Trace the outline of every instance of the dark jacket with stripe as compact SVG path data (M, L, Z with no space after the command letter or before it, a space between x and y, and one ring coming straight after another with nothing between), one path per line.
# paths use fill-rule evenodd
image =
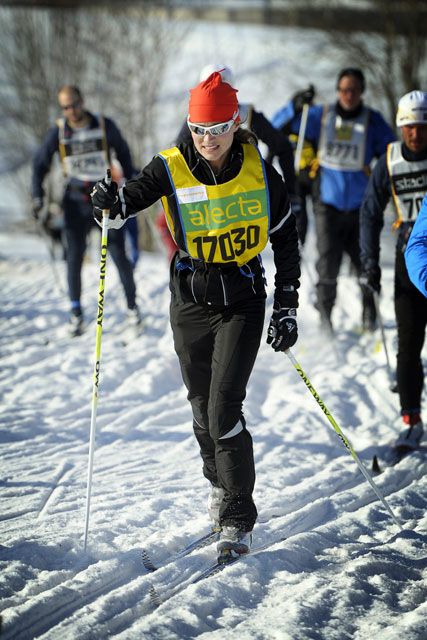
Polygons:
M185 248L178 216L175 221L176 241L181 255L176 255L171 266L171 289L183 302L190 301L212 305L225 306L253 296L265 296L265 280L261 261L257 258L251 260L248 266L253 276L248 278L236 264L211 264L200 261L179 262L185 253ZM275 296L284 307L298 307L298 294L300 267L297 230L286 187L279 173L269 164L265 162L265 171L270 201L270 240L273 251L276 269L275 280ZM163 196L168 197L172 211L176 211L176 202L170 180L163 160L157 156L133 179L129 180L121 191L122 205L126 216L133 215L137 212L150 206ZM231 148L227 164L216 177L209 164L196 150L193 144L182 143L178 146L195 178L206 185L222 184L232 179L239 173L243 160L243 150L241 144L235 139Z
M380 260L380 236L384 223L384 211L392 195L391 182L387 165L387 154L383 154L377 162L370 177L368 185L360 212L360 242L362 269L367 270L378 268ZM400 226L396 235L396 245L398 249L404 250L414 222L406 222ZM427 150L416 154L412 152L402 143L402 156L409 162L415 162L427 159Z
M33 160L32 187L32 198L42 198L44 195L43 184L44 179L50 168L54 154L59 152L59 126L56 124L50 128L40 146L35 153ZM114 149L118 160L123 168L124 176L128 178L135 174L132 164L131 155L127 144L116 125L111 119L104 117L105 133L108 150ZM67 182L67 186L72 185L84 189L86 193L89 193L94 183L84 183L73 178ZM89 128L97 128L99 125L99 120L93 113L86 112L90 119ZM65 132L70 129L69 125L65 124Z

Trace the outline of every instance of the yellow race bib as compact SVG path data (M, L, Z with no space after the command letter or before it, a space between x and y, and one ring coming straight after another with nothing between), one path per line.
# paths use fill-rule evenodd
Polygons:
M264 172L263 162L258 151L253 145L243 143L244 159L239 174L228 182L218 185L206 185L198 181L190 171L183 156L176 146L159 154L165 162L174 192L176 215L166 197L162 199L170 229L175 230L178 223L181 227L186 244L185 250L192 257L206 262L223 263L233 262L240 266L246 263L261 252L267 243L269 230L269 201Z

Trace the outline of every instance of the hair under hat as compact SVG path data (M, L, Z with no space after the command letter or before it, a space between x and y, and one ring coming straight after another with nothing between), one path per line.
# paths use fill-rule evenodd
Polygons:
M194 88L190 90L190 97L188 111L189 120L194 123L224 122L232 119L238 110L237 90L223 80L220 72L214 72Z

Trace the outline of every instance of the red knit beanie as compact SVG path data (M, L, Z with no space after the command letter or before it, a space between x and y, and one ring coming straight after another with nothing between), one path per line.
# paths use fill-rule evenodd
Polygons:
M190 90L190 96L188 112L190 122L195 123L224 122L232 119L233 115L238 111L237 90L227 83L223 81L220 72L214 72L205 80L201 82L194 88Z

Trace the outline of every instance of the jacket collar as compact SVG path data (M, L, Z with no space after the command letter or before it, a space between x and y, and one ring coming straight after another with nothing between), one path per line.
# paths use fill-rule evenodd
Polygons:
M412 152L406 145L402 142L401 146L402 154L405 160L409 162L420 162L426 160L427 160L427 147L424 151L417 153Z
M200 182L210 185L224 183L234 178L240 171L243 161L243 149L240 143L234 140L231 147L230 152L225 165L218 175L215 175L209 163L196 149L193 143L182 143L177 146L183 155L192 173Z
M87 116L88 120L87 124L82 129L88 128L90 129L97 128L99 124L99 122L95 115L90 112L86 111L85 112L84 112L86 116ZM74 128L69 124L67 119L65 117L64 120L64 129L70 134L72 134L72 132L79 131L78 127Z
M344 120L348 120L356 118L359 116L364 108L364 104L362 100L359 105L354 109L349 111L344 109L337 100L335 106L335 110L338 115Z

